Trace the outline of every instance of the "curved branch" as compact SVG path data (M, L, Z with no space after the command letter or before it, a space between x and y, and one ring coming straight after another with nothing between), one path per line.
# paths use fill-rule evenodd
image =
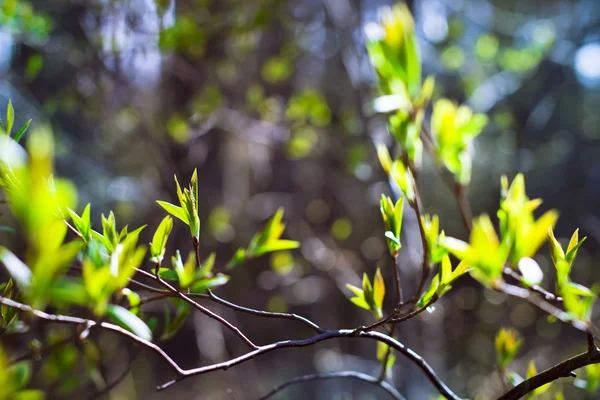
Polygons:
M525 380L503 395L497 400L516 400L531 392L537 388L561 378L572 377L574 370L592 364L600 363L600 349L595 347L592 351L580 354L564 361L530 378Z
M153 275L141 269L136 269L137 272L151 279L153 279L159 283L175 296L183 300L195 308L209 317L216 320L225 326L233 332L247 344L251 349L257 349L260 347L255 344L241 332L241 330L219 315L199 304L192 299L181 292L164 280L158 276Z
M375 377L355 371L340 371L342 372L337 372L306 375L294 378L276 387L258 400L266 400L270 398L274 395L288 387L296 384L319 380L342 378L356 379L373 385L381 388L387 392L393 399L400 400L405 400L405 398L390 384L384 381L379 382Z
M183 369L156 344L141 338L119 326L110 323L93 321L77 317L50 314L34 309L29 306L0 296L0 303L24 311L32 313L37 318L58 323L82 325L87 329L100 328L114 332L148 348L166 361L177 374L176 378L156 388L159 390L163 390L188 377L219 370L226 370L234 366L245 362L266 353L285 348L310 346L322 341L337 338L365 338L385 343L406 357L421 369L436 389L445 397L452 400L462 400L443 383L428 363L418 354L395 339L379 332L366 332L354 329L327 330L320 334L305 339L281 341L258 347L250 352L224 362L187 370Z
M303 317L296 314L282 313L277 313L247 308L230 302L221 298L216 295L209 289L208 294L209 298L219 304L223 305L234 310L250 314L259 317L276 318L294 320L304 323L317 333L322 333L326 331L313 322Z

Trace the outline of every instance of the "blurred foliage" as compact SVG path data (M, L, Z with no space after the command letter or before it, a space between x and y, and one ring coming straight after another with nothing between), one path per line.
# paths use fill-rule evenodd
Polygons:
M359 285L364 270L372 278L378 266L392 298L389 249L403 247L397 262L402 265L405 285L415 286L421 261L417 258L418 231L410 209L400 200L404 222L386 211L383 222L377 213L382 190L395 208L401 196L389 191L375 153L410 206L415 178L402 160L405 154L419 170L431 264L449 265L429 282L419 304L445 292L448 275L469 265L447 256L452 238L464 233L448 193L435 178L418 132L430 118L438 119L440 128L431 130L438 160L460 184L470 183L469 197L477 214L486 211L490 218L477 219L468 257L483 267L469 271L485 284L491 284L504 258L532 284L555 285L571 315L594 320L591 301L596 290L574 283L599 281L596 268L598 233L598 84L600 77L593 55L600 10L595 1L550 1L542 7L523 1L413 1L383 16L383 30L377 28L379 2L239 0L57 1L5 0L0 7L1 104L14 100L12 136L30 150L30 157L0 134L0 157L21 166L25 184L11 199L26 198L28 206L0 205L0 242L19 291L8 289L12 298L31 295L39 306L67 307L62 293L106 316L108 304L117 301L150 326L163 341L176 336L186 362L238 350L200 347L189 331L206 331L188 320L189 305L165 300L165 308L135 307L136 295L105 281L113 255L103 254L104 248L127 244L127 253L139 255L150 241L145 258L161 258L162 277L177 285L194 280L219 285L227 279L217 266L227 264L231 254L245 260L261 246L248 247L260 226L280 206L285 205L290 235L305 245L273 254L270 259L226 272L232 279L221 288L232 301L245 302L252 287L254 307L275 310L298 309L328 325L358 325L367 318L338 293L348 281ZM489 395L488 376L494 372L493 340L498 324L513 324L539 344L565 343L565 352L577 347L579 337L524 305L477 287L472 280L462 279L438 304L436 312L402 332L414 344L424 336L433 347L450 349L429 353L456 383L458 391L472 397ZM163 219L152 199L180 204L173 176L190 177L197 167L202 263L190 256L196 225L176 219L168 235L155 234ZM78 349L62 347L43 362L44 380L34 378L35 384L54 385L54 394L87 389L75 384ZM513 176L524 171L532 198L543 197L549 208L561 210L561 220L545 209L536 217L524 189L513 199L507 198L499 175ZM67 216L84 240L88 288L76 283L63 271L69 258L79 260L77 239L60 223ZM323 371L338 368L346 355L305 351L297 356L298 365ZM89 362L94 389L105 386L101 365L122 354L104 342L101 352ZM230 385L253 397L256 385L226 376L210 382L210 394ZM407 393L423 393L424 383L403 369L393 375ZM298 371L293 367L260 362L260 367L271 368L266 384ZM265 341L272 338L262 325L240 318L243 326ZM541 398L557 398L560 385L568 398L581 398L583 394L559 383ZM16 333L23 327L18 318L6 310L2 329ZM374 346L359 350L364 371L372 369ZM45 148L50 130L54 132L56 164L50 164ZM577 233L572 246L566 234L579 227L589 238L582 247ZM559 354L544 354L535 363L542 370ZM33 232L34 223L52 234L49 242ZM16 349L7 332L2 341L9 356ZM63 260L41 269L57 251ZM144 367L136 367L135 380L146 380ZM123 226L150 226L136 235ZM594 386L594 371L589 367L586 385ZM550 254L543 247L551 224ZM43 179L27 175L36 167ZM10 119L2 113L3 131ZM168 238L169 251L158 245ZM377 349L379 362L387 349ZM56 382L71 379L62 389ZM208 264L218 269L200 272ZM576 253L578 266L571 268Z

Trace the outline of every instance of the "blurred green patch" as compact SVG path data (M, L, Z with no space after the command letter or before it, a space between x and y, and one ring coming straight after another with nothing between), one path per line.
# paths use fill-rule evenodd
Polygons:
M460 46L452 45L444 49L441 55L441 60L444 65L449 69L455 70L460 68L464 64L465 60L465 55L464 51Z
M351 221L347 218L338 218L332 225L331 229L331 233L334 238L341 241L347 239L351 235L352 231L352 225Z
M489 34L485 34L478 37L475 46L475 53L480 60L487 61L493 60L496 56L498 52L499 48L499 42L497 38L493 35Z
M282 275L287 275L293 270L294 266L294 258L291 252L287 251L280 251L282 252L273 253L271 256L271 267L277 274Z

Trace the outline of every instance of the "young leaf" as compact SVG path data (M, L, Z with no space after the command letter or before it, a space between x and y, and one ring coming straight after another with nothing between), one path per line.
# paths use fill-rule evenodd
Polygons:
M495 337L495 345L497 360L500 369L504 370L513 360L523 343L523 340L516 330L502 328Z
M160 338L161 341L170 339L179 331L185 322L191 310L191 306L187 303L183 302L179 302L177 308L176 313L173 319L165 322L165 328L163 333Z
M150 341L152 340L152 332L144 322L140 318L121 306L110 304L107 309L108 315L114 322L133 333L137 336L145 340Z
M199 280L195 281L190 284L190 291L194 293L204 293L208 289L209 289L226 284L230 278L229 276L221 273L218 273L216 276L208 278L203 278Z
M167 202L163 201L157 200L157 203L170 214L175 217L179 219L185 223L189 225L189 220L186 213L185 212L182 207L179 207Z
M377 268L376 273L374 278L373 287L374 300L378 310L381 310L385 294L385 284L379 268Z
M200 268L196 271L195 276L197 278L202 278L208 276L211 272L214 266L216 256L216 252L212 252L206 259L202 264Z
M161 263L164 256L166 243L173 226L173 221L170 216L166 216L161 222L156 230L150 245L150 250L152 258L159 264Z
M253 256L259 256L268 253L278 251L288 250L295 249L301 246L298 241L290 240L274 240L264 245L259 247L253 252Z
M29 382L31 377L31 364L27 361L22 361L10 367L7 371L10 377L9 381L13 389L17 391L24 388Z
M32 119L29 119L20 129L14 137L14 141L18 143L23 136L26 132L29 126L32 121Z
M6 134L11 137L11 133L14 121L14 110L11 99L10 101L10 98L7 106L6 117L6 127L5 125L6 130Z
M540 395L544 393L549 389L553 382L550 383L543 385L528 393L525 398L527 400L535 398ZM535 364L532 359L529 363L527 371L526 379L529 379L537 375L537 370Z

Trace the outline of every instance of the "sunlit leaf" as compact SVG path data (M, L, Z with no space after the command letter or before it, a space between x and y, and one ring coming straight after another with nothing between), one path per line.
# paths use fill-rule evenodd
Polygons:
M142 320L128 310L120 306L110 304L107 309L108 315L114 322L133 333L137 336L145 340L150 341L152 340L152 332Z
M184 223L189 224L189 221L187 216L185 212L182 207L179 207L167 202L158 200L157 203L170 214L184 222Z

